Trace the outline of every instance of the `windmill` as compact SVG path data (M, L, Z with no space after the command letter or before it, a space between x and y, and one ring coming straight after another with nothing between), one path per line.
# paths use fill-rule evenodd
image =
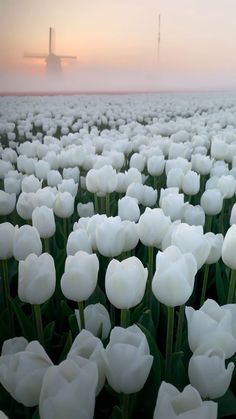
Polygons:
M49 30L49 51L47 55L46 53L40 54L28 53L24 54L25 59L26 58L45 59L47 72L49 74L57 74L61 72L62 71L61 64L61 60L66 59L74 59L78 58L76 56L64 55L56 55L54 51L55 43L55 31L54 29L50 27Z

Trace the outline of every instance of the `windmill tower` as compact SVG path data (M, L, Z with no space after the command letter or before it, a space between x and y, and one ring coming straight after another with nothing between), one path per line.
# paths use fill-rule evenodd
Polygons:
M49 30L49 49L48 54L46 53L40 54L28 53L24 54L24 57L27 58L43 59L46 61L46 65L47 73L50 74L54 75L62 72L61 61L61 60L66 59L74 59L78 58L76 56L64 55L59 55L55 54L54 50L55 48L55 31L54 29L50 27Z

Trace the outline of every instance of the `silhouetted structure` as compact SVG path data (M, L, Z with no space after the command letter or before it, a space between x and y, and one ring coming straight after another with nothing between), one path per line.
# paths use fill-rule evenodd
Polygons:
M23 57L28 58L45 59L46 63L47 73L50 74L57 74L62 72L61 64L61 60L64 59L74 59L78 58L76 56L64 55L56 55L54 51L55 47L55 31L54 29L50 27L49 30L49 50L48 54L34 54L28 53L23 55L25 56Z

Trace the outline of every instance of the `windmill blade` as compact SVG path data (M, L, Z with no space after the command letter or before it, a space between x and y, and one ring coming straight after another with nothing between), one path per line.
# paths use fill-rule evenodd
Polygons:
M24 58L37 58L41 59L44 58L44 60L47 56L47 54L41 53L43 54L31 53L25 53L24 56Z
M57 55L57 57L59 57L61 59L77 59L77 56L62 55Z

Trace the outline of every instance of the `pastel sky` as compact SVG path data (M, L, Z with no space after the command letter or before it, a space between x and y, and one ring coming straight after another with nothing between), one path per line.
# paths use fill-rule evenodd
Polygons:
M45 90L50 89L87 91L128 90L214 89L236 88L236 0L82 0L0 0L0 92L9 91ZM77 61L63 61L63 76L56 80L48 80L45 74L45 60L27 59L23 57L25 52L44 53L48 51L48 34L50 25L56 30L55 53L60 54L77 55ZM160 61L157 60L158 13L161 13L161 32Z

